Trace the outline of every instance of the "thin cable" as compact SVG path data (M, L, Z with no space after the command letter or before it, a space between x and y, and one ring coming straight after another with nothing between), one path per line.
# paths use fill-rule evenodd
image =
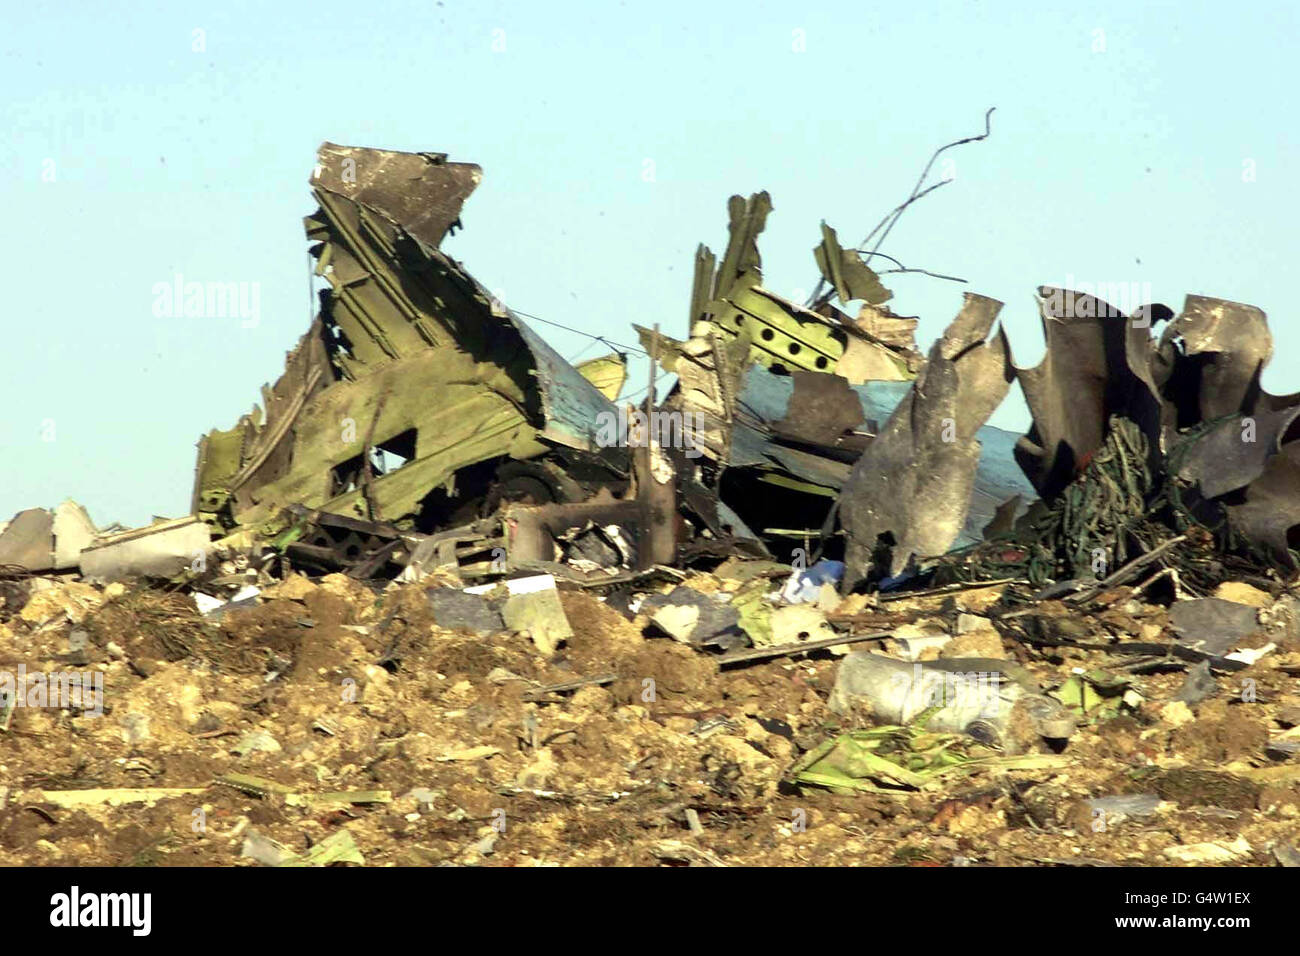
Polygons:
M644 355L649 355L646 351L638 347L621 344L605 338L546 319L533 315L516 308L511 308L514 313L523 317L559 328L577 334L582 335L594 340L603 342L619 350L633 352Z

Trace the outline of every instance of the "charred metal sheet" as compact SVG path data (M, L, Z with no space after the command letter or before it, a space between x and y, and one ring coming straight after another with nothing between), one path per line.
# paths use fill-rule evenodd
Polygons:
M1281 452L1285 442L1300 442L1300 405L1291 408L1258 410L1252 415L1230 415L1208 429L1196 439L1185 455L1180 458L1178 477L1198 484L1202 495L1208 498L1216 498L1249 485L1263 474L1270 460Z
M1224 515L1231 535L1220 535L1220 545L1236 548L1242 545L1287 567L1296 567L1297 523L1300 519L1300 487L1295 462L1300 456L1300 395L1276 396L1262 391L1259 377L1273 350L1265 314L1254 306L1191 294L1177 318L1165 305L1145 306L1130 319L1100 300L1064 289L1040 289L1048 355L1036 369L1016 370L1035 421L1017 448L1017 458L1046 501L1053 501L1082 474L1114 423L1132 422L1145 440L1146 460L1130 470L1140 471L1146 505L1163 500L1184 517L1222 529ZM1150 334L1151 323L1172 319L1157 343Z
M734 555L756 558L771 558L770 554L759 538L736 512L702 484L690 478L687 469L681 469L688 475L679 482L683 511L698 521L707 534L697 535L693 541L682 546L681 553L687 559L707 554L719 557Z
M575 571L562 567L572 555L567 555L562 543L573 541L578 533L595 526L621 529L617 535L625 542L634 543L640 540L645 530L645 510L639 502L605 499L585 503L511 508L504 515L507 543L506 554L509 569L526 570L553 570L567 577L586 578L588 569L580 568ZM633 568L647 567L653 563L633 551L630 562Z
M402 225L412 235L430 247L438 247L447 232L457 225L464 202L481 182L483 170L476 164L447 162L447 155L440 153L413 153L343 146L326 142L320 147L314 183L319 187L381 212L389 219Z
M1235 530L1284 565L1296 571L1300 568L1292 552L1300 551L1300 441L1295 441L1270 459L1263 472L1246 490L1244 503L1227 506L1228 517Z
M1176 365L1182 374L1174 375L1172 384L1187 398L1195 398L1200 420L1208 421L1234 414L1250 414L1260 398L1260 374L1272 355L1272 341L1264 311L1253 306L1199 295L1187 295L1182 313L1166 327L1160 341L1161 366L1172 376Z
M1221 658L1238 647L1244 639L1259 629L1257 608L1217 598L1203 598L1177 601L1169 608L1169 618L1175 632L1183 645L1208 655Z
M1179 477L1196 483L1203 497L1222 500L1231 529L1259 552L1293 570L1300 566L1292 553L1300 548L1300 394L1277 396L1264 392L1259 384L1262 372L1273 352L1265 312L1253 306L1200 295L1188 295L1182 311L1162 334L1154 364L1165 402L1164 419L1168 444L1178 440L1176 466ZM1193 437L1184 440L1181 434L1190 431Z
M840 518L846 534L845 585L851 588L866 577L878 547L889 548L888 574L898 575L915 556L941 555L953 544L965 525L981 449L975 434L1005 396L1013 377L1008 346L1003 333L985 341L1002 303L968 292L962 310L930 352L928 360L907 397L856 464L840 495Z
M796 371L791 374L792 391L784 417L772 423L773 432L782 438L824 446L841 446L866 420L860 401L847 380L837 375ZM856 443L856 449L859 453L865 446L865 441Z
M1015 455L1026 475L1043 497L1052 498L1063 489L1102 442L1111 416L1118 414L1136 423L1148 438L1154 466L1159 454L1160 406L1151 370L1151 341L1148 323L1136 323L1102 300L1069 290L1043 286L1038 290L1046 348L1044 360L1034 368L1014 370L1034 419L1030 431L1018 444Z

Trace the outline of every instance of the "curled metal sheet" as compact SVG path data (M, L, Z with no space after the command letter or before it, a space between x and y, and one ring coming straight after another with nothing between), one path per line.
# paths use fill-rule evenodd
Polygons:
M1135 422L1148 437L1154 465L1158 452L1160 406L1151 370L1152 342L1148 322L1136 322L1097 297L1059 288L1043 287L1038 290L1047 354L1037 367L1014 370L1034 420L1030 431L1016 446L1016 459L1042 497L1052 498L1071 482L1088 457L1101 445L1110 416L1119 414Z
M1300 441L1290 443L1281 453L1271 458L1259 478L1252 482L1246 490L1244 503L1227 506L1230 522L1238 532L1279 561L1295 570L1300 570L1291 552L1300 550Z
M1182 397L1194 401L1201 420L1209 421L1236 413L1251 413L1260 398L1260 374L1272 355L1272 339L1264 312L1254 306L1200 295L1187 295L1182 313L1166 327L1160 342L1160 357L1165 379L1172 382L1183 395L1175 395L1168 389L1169 399L1176 402ZM1173 375L1177 365L1183 374Z
M1178 477L1198 484L1202 495L1208 498L1216 498L1249 485L1264 473L1270 460L1282 451L1284 443L1300 441L1300 405L1290 408L1261 410L1252 415L1231 415L1211 427L1197 438L1185 455L1180 457Z

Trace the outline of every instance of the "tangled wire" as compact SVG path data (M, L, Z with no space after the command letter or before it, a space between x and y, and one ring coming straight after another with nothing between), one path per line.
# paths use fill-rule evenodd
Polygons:
M1222 506L1197 496L1177 474L1194 443L1221 422L1208 422L1180 437L1156 473L1149 467L1150 443L1137 424L1122 416L1111 416L1103 443L1075 478L1051 503L1036 501L1013 529L940 560L944 580L978 581L1012 577L1025 579L1036 587L1065 579L1098 578L1181 534L1187 539L1161 557L1162 565L1175 568L1196 586L1211 588L1231 573L1240 578L1275 564L1267 555L1255 553L1232 530Z

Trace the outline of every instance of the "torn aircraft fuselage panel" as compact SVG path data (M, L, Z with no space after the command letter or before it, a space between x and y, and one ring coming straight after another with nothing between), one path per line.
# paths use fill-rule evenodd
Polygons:
M769 195L762 191L747 198L732 196L729 202L730 239L721 263L715 267L715 255L704 245L697 250L689 331L692 341L700 342L740 340L748 360L778 372L801 370L838 373L854 384L869 380L899 380L913 377L912 356L906 348L895 348L873 337L864 327L829 309L831 316L800 306L763 287L757 239L772 208ZM840 251L836 245L834 272L845 289L861 292L875 275L858 259L857 268L848 270L854 281L843 280ZM871 304L878 305L890 296L877 281L871 289Z
M503 460L539 458L559 448L595 461L596 483L617 485L627 477L626 454L595 447L598 416L616 411L612 402L437 246L459 221L461 207L482 176L477 165L448 163L443 155L322 145L311 184L320 209L304 221L319 275L331 286L321 293L321 313L287 358L285 373L264 395L264 409L243 417L233 430L211 432L200 444L193 508L215 525L267 525L290 503L372 520L414 519L456 496L455 478L462 469Z

